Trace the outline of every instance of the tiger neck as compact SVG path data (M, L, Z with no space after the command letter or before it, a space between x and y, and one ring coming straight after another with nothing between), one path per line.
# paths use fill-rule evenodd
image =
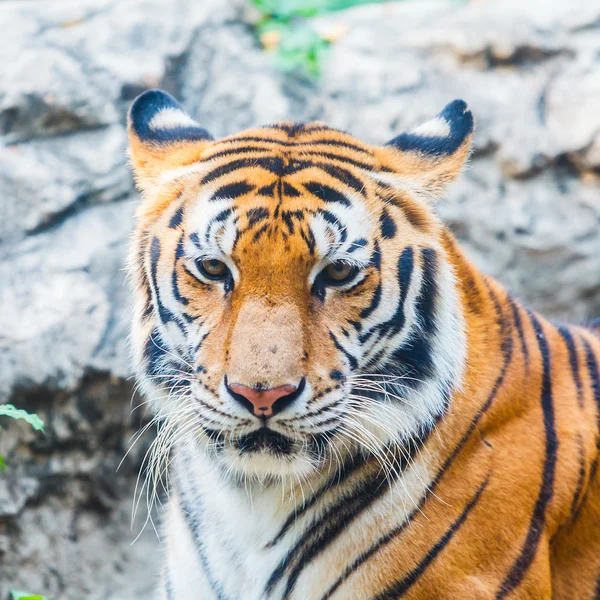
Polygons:
M443 243L447 258L453 270L466 328L468 332L468 343L466 351L466 364L460 389L453 397L453 405L459 409L462 403L481 403L485 398L479 396L482 390L488 389L490 383L498 374L507 358L506 344L511 332L511 325L514 314L527 311L520 303L512 298L502 286L493 278L483 273L469 261L450 231L446 229L443 234Z

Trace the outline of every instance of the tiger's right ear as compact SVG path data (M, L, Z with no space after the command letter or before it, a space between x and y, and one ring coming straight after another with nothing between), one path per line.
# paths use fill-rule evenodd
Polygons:
M447 184L457 178L469 156L474 130L474 121L473 116L466 103L460 99L450 103L434 118L422 124L411 131L400 134L386 144L384 154L384 164L396 174L396 185L405 185L408 189L429 199L435 200L442 195Z
M198 160L212 139L209 133L188 115L184 111L174 98L160 90L149 90L137 97L130 109L127 122L130 147L129 153L138 185L143 191L161 182L161 176L170 171L176 171Z

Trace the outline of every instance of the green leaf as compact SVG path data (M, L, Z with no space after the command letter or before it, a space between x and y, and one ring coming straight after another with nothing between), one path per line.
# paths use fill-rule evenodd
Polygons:
M6 471L7 467L4 457L1 454L0 456L0 472Z
M249 0L261 13L280 19L288 19L291 17L309 17L328 12L342 10L360 5L376 3L382 3L390 0Z
M252 4L260 11L264 14L271 15L277 18L283 18L288 19L294 16L310 17L327 11L329 0L251 0Z
M11 600L51 600L51 598L46 596L31 594L27 592L12 590L10 592Z
M301 23L281 25L277 28L281 35L281 39L275 59L278 68L285 72L297 72L310 77L315 77L319 75L323 58L330 44L326 40L322 39L316 31L310 27Z
M4 404L0 406L0 417L3 416L9 417L18 420L23 420L33 427L37 431L44 431L44 422L35 414L31 414L22 409L18 409L10 404Z

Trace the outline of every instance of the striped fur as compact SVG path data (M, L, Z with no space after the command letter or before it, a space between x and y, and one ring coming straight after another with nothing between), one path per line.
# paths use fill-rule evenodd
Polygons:
M163 524L165 552L159 592L162 599L242 600L527 599L590 600L600 597L600 499L597 468L600 433L600 342L593 328L553 325L515 301L499 284L476 270L463 255L449 231L436 217L432 203L460 171L469 153L474 119L463 101L452 102L438 117L382 147L370 146L322 124L279 123L215 141L164 92L152 91L136 99L130 114L131 159L143 198L139 206L129 268L137 296L131 341L139 382L154 409L159 432L148 463L147 492L151 502L166 471L170 493ZM265 425L228 392L226 380L259 389L291 384L300 386L292 401ZM331 263L351 265L352 278L337 287L324 274ZM200 264L207 259L226 264L222 281L208 280Z

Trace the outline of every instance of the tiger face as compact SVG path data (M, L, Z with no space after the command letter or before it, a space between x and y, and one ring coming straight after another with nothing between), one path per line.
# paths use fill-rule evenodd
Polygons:
M138 377L164 427L163 448L176 442L204 449L218 467L231 476L261 478L304 477L334 465L357 451L384 455L388 448L426 437L446 410L453 387L460 381L465 353L465 332L451 268L445 256L442 231L431 202L459 172L468 154L473 128L473 117L462 100L451 103L435 119L379 148L319 123L303 124L284 123L252 130L215 141L166 93L152 90L138 97L129 114L130 154L143 199L139 207L129 269L137 295L131 343Z

